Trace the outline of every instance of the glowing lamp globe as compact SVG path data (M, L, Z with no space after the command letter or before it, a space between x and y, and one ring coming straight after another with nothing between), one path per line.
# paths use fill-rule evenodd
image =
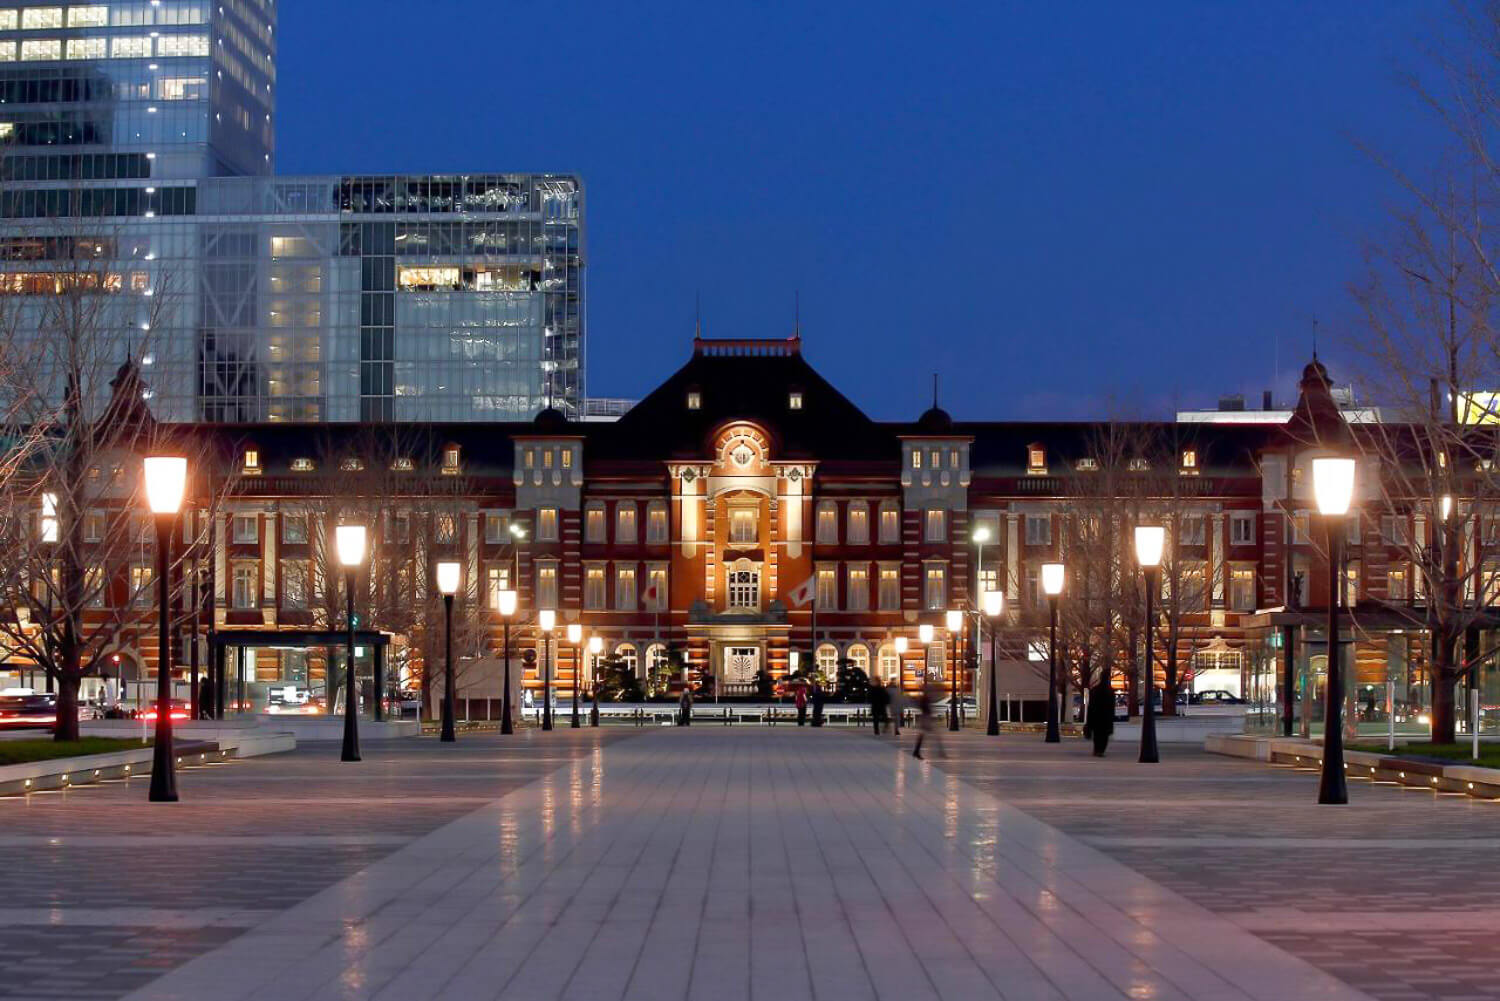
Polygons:
M148 504L154 514L176 514L180 508L185 491L187 468L187 458L175 456L151 456L144 459L144 475Z

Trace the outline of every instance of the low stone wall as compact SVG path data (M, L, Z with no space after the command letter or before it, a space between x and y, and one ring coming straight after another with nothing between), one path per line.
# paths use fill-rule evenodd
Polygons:
M154 748L144 746L121 751L0 766L0 795L19 795L51 789L67 788L103 781L150 775ZM233 759L285 752L295 749L296 741L292 734L260 731L210 742L179 738L177 761L180 767L188 768L221 763Z
M1346 776L1440 791L1460 793L1484 799L1500 799L1500 769L1490 769L1462 763L1407 759L1388 754L1346 749L1344 753ZM1213 753L1316 769L1322 765L1322 747L1320 743L1299 738L1283 738L1239 734L1210 736L1204 743L1205 749Z

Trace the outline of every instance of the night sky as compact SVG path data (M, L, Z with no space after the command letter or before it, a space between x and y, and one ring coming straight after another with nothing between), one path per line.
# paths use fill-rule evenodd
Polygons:
M278 172L282 173L579 171L587 185L589 395L639 397L689 355L697 295L709 337L786 337L800 290L804 350L813 364L876 418L914 418L930 401L930 372L941 373L943 403L961 419L1167 414L1174 405L1209 405L1223 392L1291 391L1319 317L1324 354L1339 379L1340 339L1358 334L1347 285L1358 276L1363 243L1384 233L1397 191L1355 142L1408 154L1435 134L1396 75L1419 64L1446 5L1433 2L1159 2L925 4L908 2L724 4L301 0L280 5Z

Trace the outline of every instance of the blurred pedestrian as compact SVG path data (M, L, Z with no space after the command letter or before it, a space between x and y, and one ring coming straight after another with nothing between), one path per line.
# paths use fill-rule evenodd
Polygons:
M682 691L679 701L679 726L690 726L691 722L693 701L691 688L685 685Z
M820 683L815 681L812 694L812 727L822 727L824 720L824 707L826 700L826 694L822 688Z
M796 687L795 698L795 703L797 711L797 726L806 726L807 706L807 693L805 684L798 684Z
M869 685L868 696L871 712L871 718L875 735L879 736L883 724L888 725L889 694L885 688L879 684Z
M895 735L899 738L907 701L906 697L895 680L891 680L886 686L888 703L890 707L891 718Z
M913 753L914 758L922 758L922 748L925 741L930 738L940 758L946 758L946 753L942 742L941 729L936 723L935 705L938 694L936 682L926 678L917 700L917 718L918 737Z

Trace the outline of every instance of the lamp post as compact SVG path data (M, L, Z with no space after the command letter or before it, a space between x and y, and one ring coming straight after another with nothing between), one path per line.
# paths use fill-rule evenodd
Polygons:
M976 547L976 561L971 605L974 621L973 644L970 648L973 652L976 673L981 666L982 656L983 626L983 602L986 592L983 581L983 552L985 544L991 540L992 533L988 523L980 522L972 529L970 538ZM978 677L977 672L973 680L977 708L978 688Z
M951 681L948 728L951 732L960 730L958 711L959 687L959 658L958 654L959 640L964 625L964 614L962 610L952 609L945 613L946 626L951 638L952 648L950 660L951 666Z
M905 656L909 648L909 639L905 636L897 636L894 640L894 647L897 657L897 671L895 680L899 688L904 687L903 670Z
M556 612L551 609L543 609L538 612L538 626L542 633L543 649L543 698L542 729L550 732L553 728L551 700L551 682L550 635L556 624Z
M346 699L341 760L347 762L361 761L358 739L357 712L358 699L355 672L355 639L354 594L356 569L365 560L366 540L366 528L362 525L338 525L335 530L335 540L338 559L345 570L346 596Z
M187 459L176 456L151 456L144 459L143 472L148 504L155 518L156 544L156 578L158 597L158 675L157 714L149 797L151 802L176 802L175 763L171 717L171 658L169 618L168 552L177 514L181 505L186 485Z
M1060 743L1059 710L1057 687L1057 653L1058 600L1063 590L1065 575L1064 565L1060 563L1048 563L1041 566L1042 587L1049 600L1049 677L1045 743Z
M998 590L984 591L982 604L984 615L991 621L991 666L989 675L987 736L999 736L997 687L998 643L998 633L999 619L1004 610L1004 593Z
M568 641L575 646L575 656L573 668L572 689L572 707L570 728L580 728L579 711L579 685L584 651L582 629L581 624L575 622L568 625L566 630Z
M503 675L502 718L500 731L502 735L513 734L511 695L510 634L511 619L517 609L518 601L518 592L512 589L503 589L497 595L498 610L502 618L503 626Z
M436 564L436 583L443 597L445 617L445 665L440 742L455 742L455 683L452 644L452 618L455 595L460 585L462 565L455 561L441 561Z
M603 649L603 638L597 635L590 637L588 648L590 656L589 680L590 684L592 705L590 715L590 726L595 728L599 726L598 693L598 681L596 675L598 664L598 658Z
M1342 724L1343 692L1339 632L1339 604L1341 597L1344 521L1353 498L1356 464L1354 458L1336 457L1321 457L1312 460L1313 484L1317 506L1325 521L1328 539L1329 592L1327 628L1327 660L1323 757L1318 804L1346 804L1348 800L1344 766Z
M1154 614L1153 603L1158 583L1165 542L1165 530L1163 526L1143 525L1135 527L1134 536L1137 561L1145 577L1145 700L1142 719L1142 730L1138 762L1143 763L1159 763L1154 710Z

